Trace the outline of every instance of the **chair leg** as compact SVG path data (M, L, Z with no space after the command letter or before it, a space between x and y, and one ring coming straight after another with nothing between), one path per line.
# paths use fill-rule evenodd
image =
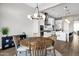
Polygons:
M53 48L54 56L56 56L55 49L56 48Z
M16 55L17 57L17 52Z
M28 53L26 50L26 57Z
M18 51L16 51L16 56L19 56L17 55Z
M47 56L47 49L45 49L45 56Z
M28 52L30 55L31 57L31 49L29 49Z
M17 50L16 56L18 56L18 52L19 53ZM20 51L20 53L21 53L21 52Z

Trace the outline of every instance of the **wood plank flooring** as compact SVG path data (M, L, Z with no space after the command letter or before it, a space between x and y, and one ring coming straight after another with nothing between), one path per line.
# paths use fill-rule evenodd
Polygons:
M68 43L60 41L57 41L55 47L63 56L79 56L79 34L78 36L75 32L73 35L73 39L70 39L72 40Z

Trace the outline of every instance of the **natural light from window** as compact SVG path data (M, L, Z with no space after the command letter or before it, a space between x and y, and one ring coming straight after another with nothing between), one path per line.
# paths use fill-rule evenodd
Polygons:
M74 24L74 31L79 31L79 21L75 21Z

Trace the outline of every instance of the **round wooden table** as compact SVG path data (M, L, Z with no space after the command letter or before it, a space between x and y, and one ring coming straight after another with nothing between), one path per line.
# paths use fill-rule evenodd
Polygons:
M20 41L20 45L26 47L28 47L30 51L31 50L36 51L37 50L41 50L45 49L50 46L54 46L55 41L50 38L44 37L30 37L32 38L25 39Z

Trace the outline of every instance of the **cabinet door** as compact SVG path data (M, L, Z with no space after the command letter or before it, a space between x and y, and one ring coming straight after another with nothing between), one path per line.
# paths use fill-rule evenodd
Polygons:
M9 37L2 37L2 49L4 49L12 47L14 42L13 41L12 39L14 39L10 36L11 37L7 36Z

